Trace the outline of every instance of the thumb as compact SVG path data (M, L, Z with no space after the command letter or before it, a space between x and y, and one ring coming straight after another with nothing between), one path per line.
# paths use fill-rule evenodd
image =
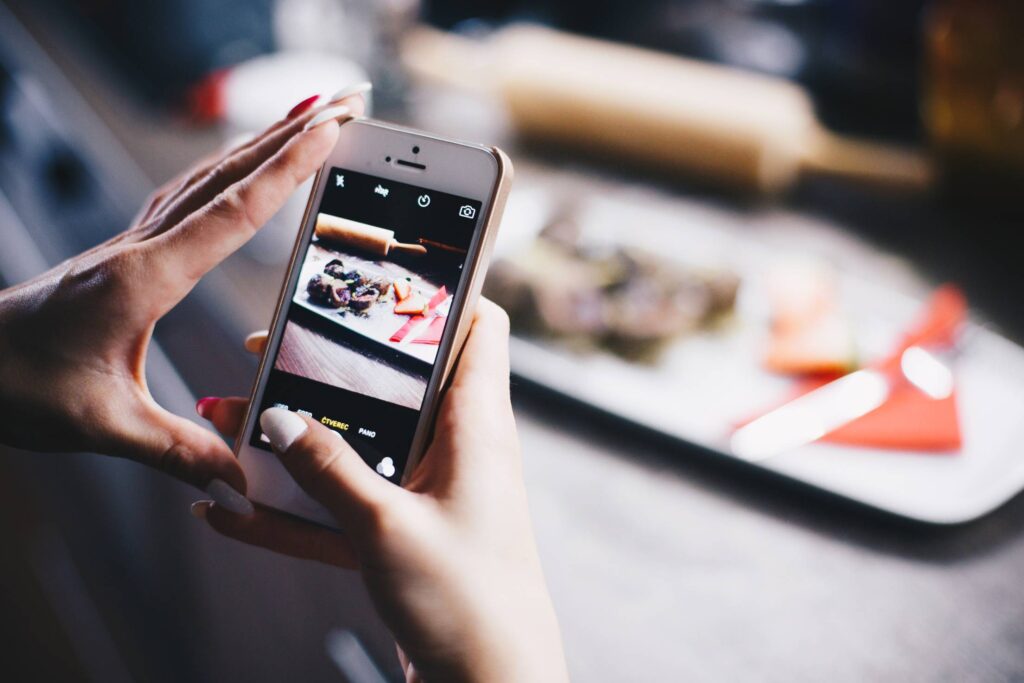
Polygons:
M352 533L357 531L362 521L387 504L387 500L403 491L374 472L340 435L308 417L279 408L270 408L261 415L260 424L279 459L299 486L331 512Z
M131 419L124 417L118 421L119 433L110 441L117 446L104 450L112 454L128 457L142 462L204 490L215 480L221 480L242 494L246 489L246 480L240 465L229 447L214 433L166 410L154 403L143 406Z

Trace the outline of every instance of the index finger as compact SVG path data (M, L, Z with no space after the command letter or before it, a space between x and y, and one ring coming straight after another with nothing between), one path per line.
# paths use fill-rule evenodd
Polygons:
M205 206L163 234L143 243L151 255L160 257L156 267L162 272L184 278L180 283L190 289L197 280L243 245L280 209L291 194L322 165L337 141L339 128L336 122L326 122L293 138L249 175L232 184Z
M496 304L485 298L480 297L471 328L455 369L449 392L491 395L496 389L501 396L507 397L509 393L510 363L509 358L509 319L507 313Z

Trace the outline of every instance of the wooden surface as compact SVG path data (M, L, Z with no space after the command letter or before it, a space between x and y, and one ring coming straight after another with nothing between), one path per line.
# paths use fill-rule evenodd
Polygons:
M286 326L275 367L280 370L324 383L344 388L413 409L419 409L426 387L426 376L404 369L388 361L330 339L320 333L290 321Z

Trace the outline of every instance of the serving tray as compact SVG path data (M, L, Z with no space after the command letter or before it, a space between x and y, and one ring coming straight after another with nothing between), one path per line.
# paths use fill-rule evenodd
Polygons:
M768 304L762 293L765 272L795 255L763 238L773 231L731 211L691 205L652 192L622 191L590 194L577 208L576 215L586 234L597 239L624 239L681 262L730 267L743 278L735 314L724 326L677 340L652 364L634 363L603 350L584 351L552 341L514 334L511 344L513 374L636 424L735 460L727 441L736 425L788 395L793 380L766 372L760 363L767 328ZM937 524L965 523L998 507L1024 488L1024 350L994 332L971 324L970 341L953 364L964 447L954 454L873 449L814 443L753 465L904 517ZM921 308L925 288L913 295L880 280L899 280L899 276L868 279L866 273L838 270L843 307L853 323L859 349L865 358L878 357L890 348ZM497 256L508 255L530 243L544 223L547 190L528 186L517 199L514 193L498 247Z
M338 310L310 302L305 286L316 273L322 273L325 265L333 259L340 259L347 268L354 268L370 275L389 280L409 278L412 290L430 301L440 290L437 286L400 265L391 262L379 263L345 253L337 252L314 242L311 255L302 266L293 301L299 306L334 324L341 326L380 347L397 353L428 365L433 364L437 350L437 345L411 343L417 336L425 332L430 321L426 320L399 342L390 341L391 336L410 320L410 316L393 313L394 301L374 305L363 315L347 312L342 315ZM444 303L438 309L443 312Z

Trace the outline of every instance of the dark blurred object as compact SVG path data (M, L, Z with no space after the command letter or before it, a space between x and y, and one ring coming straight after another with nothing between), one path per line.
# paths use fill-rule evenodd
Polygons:
M805 89L784 79L607 41L585 38L531 24L516 24L475 39L425 28L409 34L403 55L408 69L426 79L496 95L502 99L519 134L552 147L571 147L587 154L630 160L672 171L727 190L768 194L787 191L806 175L825 174L891 188L919 190L930 185L930 166L919 153L837 135L820 125Z
M123 224L133 210L114 188L96 182L108 172L93 146L104 147L104 140L97 136L83 137L84 127L81 119L76 119L73 127L59 114L52 95L56 91L47 88L32 74L23 69L18 62L17 44L5 44L0 48L0 198L9 203L10 210L26 225L33 226L34 237L47 257L55 258L66 249L83 250L108 237L115 226ZM9 251L8 257L18 258Z
M939 0L929 14L926 25L927 47L927 72L923 116L941 171L946 197L974 206L985 205L994 210L1011 209L1019 213L1021 195L1024 190L1024 5L1017 0Z
M847 133L914 141L918 140L918 93L920 12L925 0L670 0L596 1L583 4L534 0L473 2L466 0L435 0L428 5L428 20L447 29L469 18L505 21L524 18L541 21L562 29L790 78L808 87L822 120L829 128Z
M179 101L186 88L212 71L270 51L273 47L273 0L174 0L165 2L129 0L50 0L50 4L70 13L78 25L90 34L94 43L105 52L108 60L150 99L160 104Z
M686 267L657 253L623 242L600 243L585 240L574 208L569 206L546 227L532 245L517 256L496 261L490 270L484 294L506 309L517 333L559 339L581 349L603 347L629 359L654 361L661 350L678 337L710 328L733 311L740 282L737 274L725 269Z

